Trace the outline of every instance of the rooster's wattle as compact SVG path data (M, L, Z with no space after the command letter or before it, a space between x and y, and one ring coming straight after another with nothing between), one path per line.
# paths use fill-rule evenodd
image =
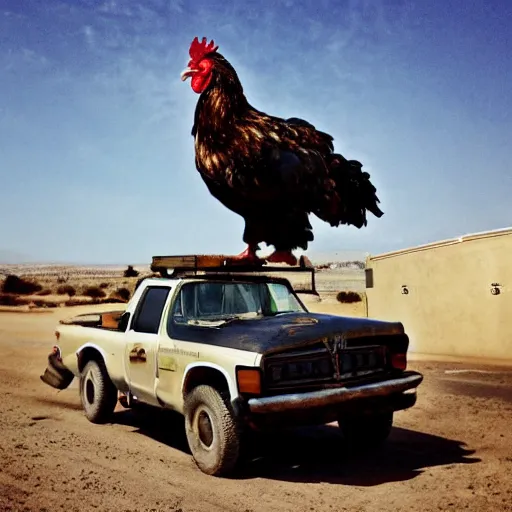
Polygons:
M366 211L380 218L384 214L378 207L379 200L368 173L362 171L361 162L349 160L334 152L333 137L299 118L282 119L257 110L247 101L235 69L218 51L212 40L208 45L205 37L200 43L196 36L190 47L188 68L181 73L182 81L190 77L193 91L200 95L196 106L192 134L195 139L195 164L210 193L226 207L244 218L245 224L243 239L248 248L236 258L242 262L252 263L261 262L256 253L261 242L274 246L275 252L266 259L271 262L285 262L292 265L297 261L292 251L297 248L307 249L308 243L314 239L309 217L310 212L333 227L343 224L359 227L367 226Z

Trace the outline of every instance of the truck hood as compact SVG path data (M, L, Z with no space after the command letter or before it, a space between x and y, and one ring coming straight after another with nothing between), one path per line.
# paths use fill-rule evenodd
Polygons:
M374 335L403 334L404 330L402 323L381 321L365 318L336 316L332 315L300 312L302 313L290 313L257 319L231 321L220 327L209 327L173 324L170 334L176 340L196 342L265 354L305 345L319 338L336 334L348 334L355 332L369 336Z

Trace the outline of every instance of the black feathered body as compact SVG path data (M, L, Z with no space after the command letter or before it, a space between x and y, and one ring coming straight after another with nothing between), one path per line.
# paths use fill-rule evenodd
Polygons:
M312 228L308 218L311 213L332 225L349 224L361 227L366 224L366 209L380 217L382 213L377 205L379 201L367 173L361 172L361 163L348 160L333 151L333 137L318 130L306 121L296 118L286 120L263 113L249 104L234 69L220 54L214 53L207 56L215 62L212 80L206 90L201 93L196 108L192 134L195 138L196 166L211 194L225 206L245 219L244 241L249 244L265 243L281 250L300 248L306 249L313 238Z

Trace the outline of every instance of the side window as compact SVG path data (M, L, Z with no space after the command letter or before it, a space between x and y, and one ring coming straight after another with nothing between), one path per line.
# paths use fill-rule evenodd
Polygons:
M137 332L153 334L157 334L159 327L161 318L166 301L170 291L170 288L164 288L150 287L145 291L132 325L132 329Z

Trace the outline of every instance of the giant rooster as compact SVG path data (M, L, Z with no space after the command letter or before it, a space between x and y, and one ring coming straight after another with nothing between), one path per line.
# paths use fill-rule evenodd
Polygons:
M213 41L208 44L205 37L200 43L196 36L189 49L190 61L181 75L182 81L190 77L192 90L200 95L196 106L192 134L195 140L195 164L210 193L226 207L244 218L245 224L243 240L247 245L246 250L234 258L237 262L254 264L263 262L257 255L260 242L276 248L266 261L294 265L298 262L292 251L298 248L306 249L313 238L312 227L309 221L310 212L333 227L345 224L360 228L367 225L366 210L378 217L383 216L375 190L360 162L346 159L341 155L334 152L333 137L316 129L313 125L299 118L284 119L266 114L251 106L245 96L242 85L233 66L219 53Z

